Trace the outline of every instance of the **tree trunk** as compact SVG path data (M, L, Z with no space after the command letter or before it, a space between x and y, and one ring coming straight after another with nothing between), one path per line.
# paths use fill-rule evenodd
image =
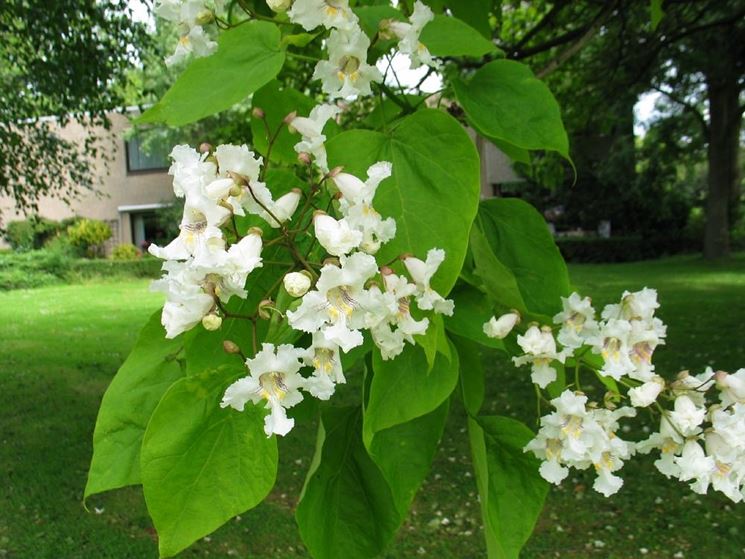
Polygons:
M704 233L704 258L715 259L728 256L730 251L730 221L731 205L739 185L738 166L739 136L741 124L741 115L739 105L739 88L737 76L725 71L725 75L717 76L707 76L707 89L710 117L708 151L708 191L706 209L706 221Z

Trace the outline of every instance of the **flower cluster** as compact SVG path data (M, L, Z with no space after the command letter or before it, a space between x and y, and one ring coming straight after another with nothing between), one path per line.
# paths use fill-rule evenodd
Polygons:
M229 247L221 227L234 215L244 215L246 211L260 216L274 226L279 225L278 220L288 219L299 203L299 192L291 192L274 201L266 185L258 180L262 162L246 146L220 145L212 156L206 150L204 154L186 145L178 145L171 151L173 162L169 172L174 178L173 186L176 196L184 198L184 209L179 236L164 247L151 244L148 252L166 261L163 268L166 273L162 279L154 283L153 289L167 293L162 322L170 339L203 321L207 328L218 328L221 322L217 309L234 295L246 298L245 284L248 274L261 265L262 235L258 228L249 230L247 234Z
M629 458L634 452L634 444L621 439L616 434L619 427L618 420L623 417L633 417L637 411L631 407L623 407L613 410L587 406L587 396L567 390L551 401L551 405L557 410L541 418L541 427L537 435L525 448L544 460L539 471L542 477L552 483L558 484L566 478L569 472L568 467L584 469L594 466L597 476L593 485L594 489L606 496L616 493L623 484L623 479L613 473L623 467L623 461Z
M166 58L166 64L170 66L177 64L187 59L192 55L199 57L207 56L213 53L217 48L217 43L210 39L202 26L214 20L216 10L222 8L221 0L215 0L213 8L208 8L205 4L205 0L158 0L155 6L155 13L160 17L176 25L180 37L175 50L173 54Z
M165 260L163 278L153 283L153 288L167 293L162 315L167 337L174 337L201 322L206 329L219 330L224 319L248 318L254 327L271 302L262 302L254 316L232 315L225 306L233 295L244 298L249 274L262 264L262 230L254 226L241 236L234 218L254 214L280 233L273 242L282 241L291 251L295 267L281 278L287 293L301 299L282 317L293 330L309 335L310 345L306 348L266 343L245 361L250 374L228 387L221 406L242 410L247 402L266 402L265 434L285 435L294 424L285 411L302 400L304 392L323 400L330 398L337 384L345 382L340 355L363 344L365 329L385 360L401 354L406 343L415 344L414 336L425 334L430 323L426 313L453 314L453 304L431 287L431 280L446 257L443 250L431 248L424 261L406 253L395 259L402 273L398 274L388 265L380 266L373 255L397 233L395 219L382 217L373 206L379 185L393 173L390 162L379 162L369 167L365 181L338 168L327 173L322 127L334 112L320 106L311 117L286 119L287 124L305 135L297 151L312 145L315 166L323 178L312 181L310 193L293 190L275 199L270 189L262 180L263 161L244 145L202 146L201 152L182 144L171 152L174 193L185 200L179 236L166 246L150 245L150 253ZM323 264L312 267L299 253L294 241L297 233L311 234L327 256ZM308 220L304 218L322 184L336 203L323 211L317 209ZM295 217L297 230L291 233L285 224ZM311 371L306 377L299 372L306 367ZM307 203L297 212L302 196Z
M556 410L542 417L537 435L525 448L543 461L538 472L548 481L557 484L567 477L570 468L586 469L593 465L597 474L593 488L607 496L618 491L624 481L614 473L635 453L661 452L655 466L666 476L690 482L694 491L705 494L710 486L737 502L743 500L745 483L745 368L731 375L721 371L714 373L710 368L696 377L685 371L669 384L655 372L651 357L658 346L665 343L666 327L654 314L659 306L655 290L646 288L633 293L624 292L619 303L605 306L598 320L590 299L574 293L562 300L562 311L552 318L558 333L549 326L531 325L515 339L525 354L513 358L516 365L532 364L532 381L541 389L557 379L556 364L573 360L576 374L574 391L568 389L549 403ZM622 440L618 433L619 419L636 415L636 409L653 406L660 414L660 428L647 439L637 443ZM609 392L603 404L590 403L579 387L580 366L593 371L600 377L627 387L626 397L631 405L617 408L615 404L623 395ZM514 311L484 323L484 332L491 337L503 339L520 323L520 314ZM718 401L707 406L707 393L718 390ZM664 400L674 402L671 411L660 404ZM588 353L600 356L600 363L588 358Z
M660 429L638 445L639 452L646 453L656 449L661 455L655 462L657 469L667 477L673 477L689 482L692 490L697 493L705 494L710 486L724 494L734 502L745 500L745 368L731 375L723 371L713 372L709 367L704 373L694 376L684 372L670 386L671 396L675 397L672 411L665 413L660 420ZM712 391L718 393L718 402L708 403L706 398Z

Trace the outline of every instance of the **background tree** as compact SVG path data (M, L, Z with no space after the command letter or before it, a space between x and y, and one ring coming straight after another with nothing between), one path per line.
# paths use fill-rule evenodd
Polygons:
M109 130L110 123L106 113L123 106L127 72L137 58L139 50L149 42L145 26L132 20L132 12L126 0L63 0L52 2L37 0L9 0L0 4L0 141L4 148L0 154L0 194L11 196L21 211L35 210L40 196L53 196L68 201L82 191L96 189L89 170L92 159L107 156L100 148L101 131ZM82 145L62 140L55 131L72 121L77 121L92 130Z

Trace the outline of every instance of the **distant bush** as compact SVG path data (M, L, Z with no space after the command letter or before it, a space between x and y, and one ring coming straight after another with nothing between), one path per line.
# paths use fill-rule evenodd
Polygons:
M9 222L3 235L6 240L14 250L21 251L33 250L42 248L48 241L58 235L65 225L63 222L59 222L36 216L31 216L24 220L15 221Z
M132 244L125 243L116 246L113 250L111 256L112 260L119 261L128 261L135 260L141 257L142 255L141 251L136 247Z
M602 263L625 262L653 259L665 256L689 252L696 252L701 250L701 241L684 235L675 237L662 237L622 236L606 238L596 237L562 237L556 239L556 243L565 260L569 262Z
M105 260L92 260L71 257L63 253L46 249L21 253L0 253L0 290L40 287L53 284L72 283L96 278L115 277L158 277L162 261L148 257L127 261Z
M72 245L84 251L87 256L92 257L103 256L103 245L112 235L112 231L108 224L102 221L90 219L82 219L67 229L67 235Z

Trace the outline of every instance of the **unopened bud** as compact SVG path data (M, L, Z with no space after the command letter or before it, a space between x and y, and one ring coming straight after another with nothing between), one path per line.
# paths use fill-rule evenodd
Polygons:
M284 117L283 122L288 125L291 125L294 120L297 116L297 111L292 111L292 112L288 114Z
M214 13L210 10L200 10L195 19L195 20L198 25L204 25L208 24L214 20Z
M255 118L260 119L264 119L265 117L265 113L262 109L258 107L254 107L252 110L252 116Z
M292 0L267 0L267 4L269 8L275 12L279 13L284 12L288 10L292 4Z
M302 164L306 165L310 165L312 160L311 157L308 153L304 152L300 152L297 157L298 161Z
M253 226L248 229L247 234L248 235L254 235L263 236L263 231L260 227Z
M286 290L292 297L302 297L310 289L311 283L311 275L306 271L299 272L292 272L285 275L283 279L283 283Z
M202 324L205 329L209 331L214 331L220 328L222 322L222 318L215 314L208 314L202 318Z
M328 178L332 179L339 175L339 174L343 172L344 167L342 166L337 166L330 170L325 176Z
M199 145L199 152L202 153L210 153L212 150L212 145L206 142L204 142Z
M231 354L240 354L241 350L237 344L229 340L223 340L223 348L226 353Z
M489 337L499 339L505 338L521 320L519 312L513 310L509 313L503 314L499 318L493 317L483 325L483 332Z
M394 274L394 272L391 268L387 266L384 266L380 268L380 271L381 275L390 275Z
M237 197L239 196L243 193L243 189L240 185L234 184L229 190L229 195L233 197Z
M270 299L264 299L259 303L257 311L259 317L263 319L268 320L271 316L270 307L274 306L274 302Z

